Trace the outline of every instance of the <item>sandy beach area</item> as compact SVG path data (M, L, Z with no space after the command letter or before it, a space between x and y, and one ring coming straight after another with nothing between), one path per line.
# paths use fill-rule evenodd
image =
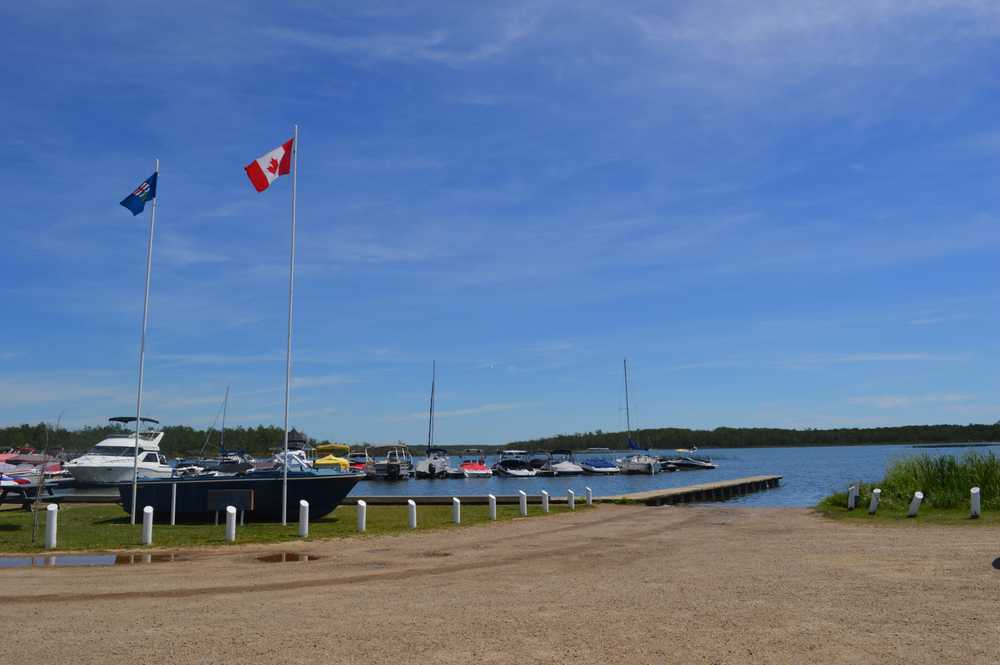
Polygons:
M141 566L0 570L5 620L5 651L15 662L220 664L225 663L714 663L1000 663L1000 572L990 565L1000 554L1000 531L989 528L867 525L829 521L807 510L603 505L586 512L445 531L191 552L190 560ZM261 564L258 555L291 550L321 557L308 563Z

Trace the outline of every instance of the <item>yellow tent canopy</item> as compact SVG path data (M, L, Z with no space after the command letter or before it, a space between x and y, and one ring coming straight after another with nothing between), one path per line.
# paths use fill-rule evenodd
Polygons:
M341 470L348 470L350 464L348 460L331 454L315 460L313 463L315 467L326 467L339 466Z
M346 456L350 451L350 446L345 444L331 443L323 444L315 446L316 453L322 453L340 456Z

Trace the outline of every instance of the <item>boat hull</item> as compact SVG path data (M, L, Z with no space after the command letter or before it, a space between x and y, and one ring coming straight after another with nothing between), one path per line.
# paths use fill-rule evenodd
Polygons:
M137 511L146 506L153 506L155 519L168 522L171 510L172 488L176 485L176 515L178 520L189 522L205 522L214 520L217 510L225 509L211 507L227 494L246 496L246 490L252 490L253 508L245 511L246 520L261 522L281 520L282 475L277 472L229 477L142 480L138 484ZM288 516L292 519L297 518L300 500L308 500L310 520L317 520L332 512L365 475L361 473L320 472L316 473L293 473L289 472L286 506ZM132 497L132 483L120 483L118 488L122 505L126 512L130 512Z
M87 486L114 485L119 483L132 481L133 468L132 464L112 465L96 465L76 466L69 463L64 468L76 481L76 485ZM138 470L139 478L170 478L173 473L173 469L169 467L158 468L154 467L145 467L140 464Z

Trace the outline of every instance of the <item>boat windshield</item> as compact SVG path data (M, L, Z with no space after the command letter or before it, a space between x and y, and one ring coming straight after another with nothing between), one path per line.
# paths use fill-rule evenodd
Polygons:
M132 457L134 453L134 447L128 446L99 446L88 451L87 455L94 456L125 457Z

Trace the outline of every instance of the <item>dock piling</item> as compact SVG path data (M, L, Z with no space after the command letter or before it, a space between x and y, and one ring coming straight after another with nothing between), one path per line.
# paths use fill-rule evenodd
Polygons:
M975 519L981 517L981 495L979 487L973 487L970 491L970 518Z
M575 492L572 490L568 490L567 497L567 503L570 510L575 510Z
M916 517L921 503L925 495L920 491L916 491L914 494L908 510L907 517Z
M236 515L237 511L234 506L226 506L225 538L226 542L235 542L236 536Z
M488 497L489 509L489 519L492 521L496 521L497 517L497 500L495 495L489 493Z
M869 515L875 515L878 507L881 493L881 489L875 488L872 493L868 513L869 511Z
M456 497L452 497L452 522L456 524L461 524L461 501Z
M170 525L173 526L176 524L176 499L177 487L176 483L171 483L171 504L170 521Z
M410 498L407 502L408 508L408 527L411 529L417 529L417 509L415 501Z
M307 538L309 534L309 502L303 499L299 501L299 516L298 535L302 538Z
M858 497L858 487L855 485L850 485L848 492L847 506L848 510L854 510L856 506Z
M591 487L585 487L586 495L586 504L591 507L593 503L593 493Z
M57 545L58 504L50 503L46 509L45 549L55 549Z
M152 545L153 539L153 519L154 509L150 506L145 506L143 509L142 532L142 544L147 546Z
M357 500L357 531L361 533L366 532L367 507L367 503L363 500Z
M541 490L541 500L542 510L545 514L549 512L549 494L546 490Z
M527 494L523 490L519 490L519 496L520 516L527 516L528 512L527 503Z

